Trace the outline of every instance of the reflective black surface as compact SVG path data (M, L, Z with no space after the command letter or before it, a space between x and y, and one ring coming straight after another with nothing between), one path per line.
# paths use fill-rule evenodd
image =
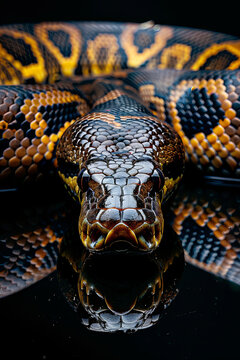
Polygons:
M68 305L59 289L56 273L25 290L8 298L1 300L1 351L9 354L6 359L20 357L32 359L57 359L61 357L73 359L82 359L83 354L90 359L96 358L101 359L194 359L238 359L239 345L239 288L235 285L187 264L181 280L179 294L171 305L167 309L158 323L154 327L131 334L119 333L115 334L91 332L81 325L80 318Z
M181 243L172 229L167 227L160 245L157 250L149 254L131 253L124 254L120 252L108 252L101 254L90 254L87 250L80 246L78 235L71 231L69 235L64 237L62 242L57 266L60 288L70 306L79 314L81 321L89 330L101 332L114 332L118 331L133 332L148 328L158 323L164 310L169 306L178 294L178 282L184 268L184 255Z
M43 279L24 289L0 300L1 338L1 352L7 354L4 359L26 358L33 359L56 359L60 358L77 359L154 359L238 359L239 319L239 302L240 298L239 275L239 187L224 187L201 183L196 186L186 181L171 204L166 210L166 222L177 231L178 237L166 225L166 238L161 245L159 255L153 254L144 260L127 258L123 261L110 255L101 263L101 257L95 258L85 253L78 241L74 222L77 218L78 210L69 199L63 204L56 192L37 195L43 200L37 202L32 198L23 200L20 194L1 194L1 245L9 236L29 230L51 225L55 232L63 236L61 255L58 260L58 269ZM1 287L4 274L2 270L12 267L5 263L7 257L1 253ZM185 251L186 265L182 261L181 243ZM121 316L126 328L119 326ZM56 204L49 205L44 196ZM65 228L65 232L60 229L59 222ZM139 310L144 315L136 315ZM56 217L56 212L63 215Z

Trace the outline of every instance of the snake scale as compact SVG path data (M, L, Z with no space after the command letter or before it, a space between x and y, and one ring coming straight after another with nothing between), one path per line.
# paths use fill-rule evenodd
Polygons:
M240 40L234 36L194 29L155 25L150 22L138 24L79 22L60 23L17 24L0 27L0 185L3 190L34 184L37 193L39 180L57 171L71 194L81 205L79 220L79 233L84 246L95 253L105 249L118 250L134 248L146 253L156 249L161 241L164 225L162 206L175 192L183 176L185 161L192 171L198 171L208 178L237 182L240 178L240 64ZM44 256L39 252L39 258Z

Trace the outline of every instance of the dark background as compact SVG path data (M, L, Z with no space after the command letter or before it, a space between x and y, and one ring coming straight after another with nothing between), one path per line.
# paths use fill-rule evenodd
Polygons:
M155 0L141 0L137 1L123 0L77 0L63 0L59 1L53 0L43 0L39 1L29 0L13 2L8 0L1 1L0 12L0 24L47 21L69 21L73 20L82 21L91 21L89 20L104 21L141 22L152 20L156 23L201 28L222 32L234 35L240 36L239 19L239 12L236 4L221 1L215 2L209 0L185 2L187 1Z
M80 324L80 320L68 306L59 291L55 273L32 287L10 297L1 300L0 314L1 326L1 359L29 358L34 359L113 359L117 360L130 359L238 359L239 329L239 287L188 265L181 281L179 295L156 326L132 335L97 334L89 332ZM132 2L128 0L97 1L91 0L81 1L67 0L57 1L45 0L37 1L31 0L14 2L5 0L0 4L0 24L47 21L107 21L140 22L152 20L156 23L207 29L240 36L239 17L239 10L229 3L220 1L216 4L210 1L193 1L189 3L185 1L151 0Z

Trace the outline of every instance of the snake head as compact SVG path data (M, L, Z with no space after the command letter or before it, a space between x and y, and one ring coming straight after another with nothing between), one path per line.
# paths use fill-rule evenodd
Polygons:
M153 251L159 244L162 237L164 222L161 208L161 204L163 196L164 180L164 176L160 168L156 166L151 160L141 159L124 159L120 158L112 159L103 159L95 158L89 160L81 169L78 176L78 185L80 190L81 206L81 210L79 220L79 231L81 239L85 247L92 251L100 251L106 249L124 251L131 249L146 251Z

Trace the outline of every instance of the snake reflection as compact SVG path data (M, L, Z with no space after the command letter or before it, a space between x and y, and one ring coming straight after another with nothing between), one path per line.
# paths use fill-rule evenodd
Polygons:
M90 330L107 332L124 331L134 331L147 328L157 323L164 309L170 304L177 294L177 283L182 273L184 266L183 250L181 244L173 231L170 229L165 231L161 245L156 251L148 255L138 255L106 254L96 255L90 254L76 242L76 234L64 239L61 246L58 268L60 286L68 302L80 315L82 323Z
M56 269L60 243L62 243L58 265L59 279L62 290L69 304L79 313L83 323L90 329L101 331L108 331L144 328L157 322L164 306L170 303L176 294L177 279L181 278L183 266L182 245L185 253L185 260L190 264L240 285L239 269L240 265L239 255L240 251L240 226L239 199L235 196L237 188L231 187L219 187L208 185L197 187L186 182L186 186L181 187L170 208L165 210L168 223L172 225L176 235L169 230L166 239L157 250L148 255L128 256L123 268L123 254L116 255L113 260L111 255L90 255L82 248L78 232L78 222L79 206L66 194L59 203L58 190L55 183L51 193L39 192L37 200L29 194L29 198L26 198L26 193L21 194L13 193L1 194L1 203L7 205L1 209L0 238L0 297L13 294L43 278ZM146 314L142 312L146 303ZM8 213L13 214L9 220ZM141 264L145 264L144 270Z

